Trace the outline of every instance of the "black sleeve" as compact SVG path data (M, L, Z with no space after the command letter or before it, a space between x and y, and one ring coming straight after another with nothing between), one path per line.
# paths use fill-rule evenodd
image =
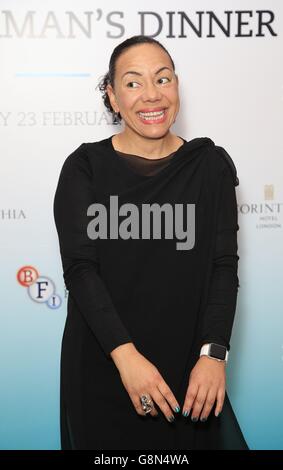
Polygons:
M60 173L53 204L54 218L59 240L60 250L63 269L63 275L66 287L80 312L100 344L107 357L111 359L110 352L117 346L132 341L115 308L104 283L98 273L99 262L95 246L95 240L91 240L87 234L87 226L90 221L87 212L88 206L94 202L94 191L92 185L92 174L90 166L86 158L85 148L86 144L82 144L66 158Z
M200 346L206 343L213 342L223 345L230 351L230 342L235 313L239 283L238 274L238 262L239 258L238 254L237 231L239 230L237 204L235 187L238 183L235 171L231 171L231 166L227 161L226 167L222 171L221 187L217 217L217 221L216 244L214 250L213 265L211 279L209 286L208 302L202 319L201 342Z

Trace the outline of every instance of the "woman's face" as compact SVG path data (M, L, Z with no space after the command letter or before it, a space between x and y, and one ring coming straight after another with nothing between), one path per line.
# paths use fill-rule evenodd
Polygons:
M114 86L114 91L110 84L106 87L112 107L117 112L119 111L124 121L125 125L142 136L156 138L163 136L174 123L180 107L178 87L178 76L174 73L169 56L161 47L151 44L140 44L131 47L123 52L116 61L116 68ZM150 114L153 111L155 115Z

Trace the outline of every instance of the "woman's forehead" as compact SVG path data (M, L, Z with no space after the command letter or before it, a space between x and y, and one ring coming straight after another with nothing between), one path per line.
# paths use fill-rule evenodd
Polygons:
M116 65L117 65L117 68L121 68L127 65L128 66L139 68L149 68L168 65L171 68L171 63L170 59L168 55L162 48L148 44L143 45L134 46L126 50L118 57ZM160 61L160 64L156 62L156 60ZM145 45L147 47L141 47Z

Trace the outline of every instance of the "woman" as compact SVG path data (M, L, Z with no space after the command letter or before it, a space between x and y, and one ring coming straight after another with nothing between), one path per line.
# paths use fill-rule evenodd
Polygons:
M206 136L187 141L170 131L179 110L178 79L173 61L167 50L157 40L144 36L133 36L116 47L110 59L109 70L99 84L106 107L114 116L113 122L125 122L123 131L101 141L82 144L70 154L63 164L54 200L54 216L59 238L65 284L69 292L67 317L62 341L61 362L61 443L63 449L248 449L225 390L225 369L235 311L238 285L237 268L237 213L235 187L238 183L235 166L226 151ZM147 212L149 205L153 212L153 223ZM211 345L210 356L207 345Z

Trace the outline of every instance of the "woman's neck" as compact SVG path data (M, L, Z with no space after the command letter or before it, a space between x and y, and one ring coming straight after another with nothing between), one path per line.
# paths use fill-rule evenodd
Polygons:
M132 132L128 132L125 130L120 133L115 135L112 140L113 145L115 149L122 152L131 154L140 155L147 158L161 158L166 156L171 153L175 152L184 142L177 136L169 132L164 136L160 138L150 138L144 137Z

